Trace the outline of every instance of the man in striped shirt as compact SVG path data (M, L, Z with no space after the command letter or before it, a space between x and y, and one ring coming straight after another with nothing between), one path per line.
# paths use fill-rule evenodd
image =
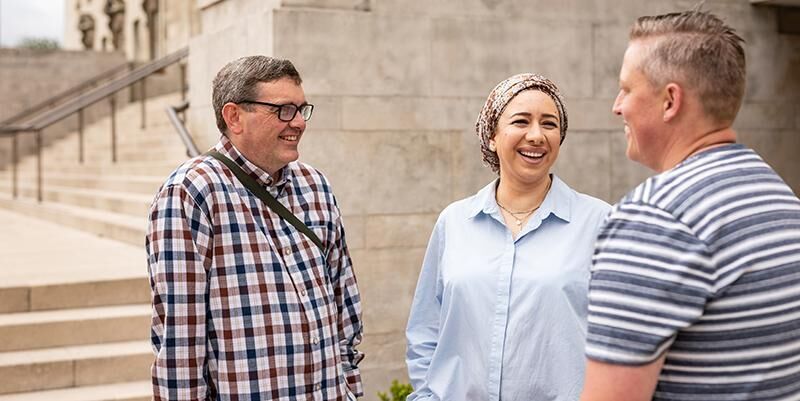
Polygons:
M221 69L213 83L213 105L221 138L212 149L231 160L229 166L207 154L193 158L177 168L161 188L152 205L146 242L153 308L151 339L156 358L152 367L153 399L157 400L352 400L363 394L358 364L364 355L356 350L362 335L360 298L345 240L340 212L327 179L313 167L297 161L298 145L314 107L306 101L299 74L291 62L262 56L237 59ZM296 227L282 218L234 175L236 166L242 173L271 195L301 222ZM304 223L318 238L313 241L300 230Z
M658 172L622 199L610 213L596 243L590 288L589 321L586 352L588 360L582 401L684 400L688 401L767 400L800 400L800 200L775 172L755 152L739 144L731 127L743 99L745 76L745 58L741 37L714 15L700 10L639 18L632 29L620 74L620 90L612 111L624 118L628 157Z

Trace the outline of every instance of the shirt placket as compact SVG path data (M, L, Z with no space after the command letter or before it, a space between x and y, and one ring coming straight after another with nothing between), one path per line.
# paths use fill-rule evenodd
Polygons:
M312 372L309 379L306 383L312 383L313 391L307 395L307 400L321 400L323 378L321 351L320 347L323 343L322 332L319 319L312 304L312 297L319 295L324 296L325 294L317 294L314 288L306 287L306 278L300 270L298 261L313 259L313 255L296 255L297 251L302 254L302 250L293 251L292 244L293 238L282 236L275 241L282 247L280 251L283 264L292 279L292 284L303 311L304 324L299 325L308 327L308 332L304 336L308 346L312 349L311 355L312 363ZM278 216L270 215L273 219L273 223L277 223L276 227L288 228L294 232L296 229ZM313 287L314 273L310 271L311 281ZM324 292L324 287L318 290ZM303 235L301 232L296 234Z
M502 254L500 258L496 286L495 307L491 333L491 340L488 369L488 394L491 401L500 401L500 393L503 355L505 342L506 329L508 318L510 294L510 286L516 247L511 232L507 231Z

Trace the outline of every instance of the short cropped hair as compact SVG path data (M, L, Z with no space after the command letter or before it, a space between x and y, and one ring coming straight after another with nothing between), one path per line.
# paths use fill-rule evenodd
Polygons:
M709 12L694 10L661 15L639 17L631 29L629 37L631 41L646 40L648 49L640 67L643 73L654 86L662 86L671 81L676 81L696 90L705 113L719 123L731 124L736 117L744 96L746 75L745 68L745 53L742 45L744 40L719 18Z
M261 82L270 82L285 78L290 78L298 85L302 84L302 79L292 63L287 60L263 56L249 56L240 58L228 63L218 72L213 81L212 100L217 126L222 134L226 134L228 128L222 115L222 107L228 103L237 103L247 100L253 100L257 95L257 84Z

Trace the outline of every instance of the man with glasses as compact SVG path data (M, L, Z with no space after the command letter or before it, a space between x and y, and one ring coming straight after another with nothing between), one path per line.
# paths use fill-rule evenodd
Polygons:
M341 214L327 179L312 167L298 161L298 146L314 108L306 100L298 72L289 61L260 56L238 58L221 69L213 82L213 105L221 138L209 153L189 160L173 172L159 191L150 209L150 224L146 238L153 310L151 337L155 358L152 370L153 400L352 400L363 394L358 365L364 355L355 349L362 337L360 297L345 240Z

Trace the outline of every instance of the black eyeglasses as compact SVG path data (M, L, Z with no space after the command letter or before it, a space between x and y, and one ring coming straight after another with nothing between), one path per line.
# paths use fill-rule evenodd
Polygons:
M276 114L277 113L279 120L286 122L292 121L298 111L303 119L307 121L311 118L314 106L311 104L305 104L298 106L294 104L275 104L251 100L245 100L236 103L241 104L250 104L263 105L277 108Z

